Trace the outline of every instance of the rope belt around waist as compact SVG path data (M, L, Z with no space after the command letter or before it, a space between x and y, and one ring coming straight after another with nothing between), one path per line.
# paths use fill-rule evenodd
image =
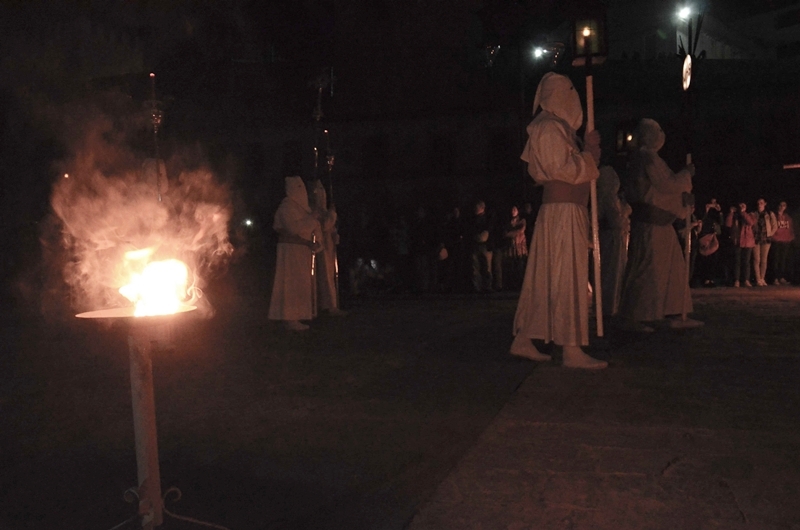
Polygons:
M554 203L573 203L582 206L587 206L590 194L591 186L589 182L575 185L560 181L548 181L543 184L543 204Z
M278 243L291 244L301 245L309 248L312 242L301 237L296 235L280 234L279 236Z
M630 217L632 221L661 226L671 225L677 218L672 212L663 209L647 203L631 203L632 212Z

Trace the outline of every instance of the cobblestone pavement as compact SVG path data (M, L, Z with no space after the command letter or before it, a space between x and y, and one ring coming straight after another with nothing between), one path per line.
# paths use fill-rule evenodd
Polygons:
M593 354L609 358L612 366L600 373L584 373L514 358L508 354L515 295L373 299L351 302L346 318L319 318L308 333L288 333L266 320L265 298L234 285L211 293L218 315L176 329L176 348L156 355L154 367L162 487L179 486L184 498L171 511L235 529L466 529L800 528L799 332L800 288L712 289L695 292L697 316L708 323L701 329L682 331L663 329L649 335L617 333L608 325L606 339L592 344ZM108 529L133 514L121 495L136 479L125 329L66 319L57 321L4 316L0 367L0 529ZM198 527L167 517L162 529L176 530Z
M758 289L709 289L694 291L696 315L707 323L704 328L682 331L665 329L630 340L613 334L593 351L607 355L612 365L601 373L581 373L546 364L535 370L412 521L410 530L447 529L800 529L800 291L795 288L770 287Z

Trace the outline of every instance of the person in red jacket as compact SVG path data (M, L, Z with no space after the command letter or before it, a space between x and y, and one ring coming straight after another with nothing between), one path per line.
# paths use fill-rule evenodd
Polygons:
M740 287L741 283L748 287L753 286L749 280L751 270L750 266L753 250L755 246L755 238L753 232L753 226L756 222L758 216L753 213L747 212L747 204L743 202L738 205L738 208L732 205L725 221L726 226L730 228L731 239L735 249L734 276L734 287Z

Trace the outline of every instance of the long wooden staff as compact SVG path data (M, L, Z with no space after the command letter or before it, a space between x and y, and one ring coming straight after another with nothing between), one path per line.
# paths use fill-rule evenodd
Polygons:
M690 287L691 273L690 269L691 261L691 247L692 217L692 201L687 201L684 205L686 211L685 218L685 225L686 231L684 235L684 239L685 277L685 293L684 300L682 305L683 309L681 317L684 322L688 319L688 313L687 300L690 299ZM687 166L692 164L692 154L687 152L686 159Z
M601 272L601 262L599 236L599 230L596 180L591 180L590 197L591 219L594 271L594 291L595 297L596 331L598 337L603 337L604 333L603 326L603 312L602 295ZM594 121L593 78L590 71L590 64L591 58L587 56L586 94L587 104L587 124L586 129L587 133L595 129Z
M335 158L331 150L329 131L325 128L324 133L326 141L326 170L328 175L329 189L329 201L331 205L335 204L333 192L333 178L332 174ZM340 309L340 286L339 273L338 250L338 228L335 224L336 237L333 242L333 262L334 268L335 304L335 309ZM338 216L337 221L338 224Z
M311 293L312 299L312 314L315 318L318 314L317 307L317 270L316 251L314 247L316 247L316 235L312 233L312 246L311 275L311 281L312 289Z

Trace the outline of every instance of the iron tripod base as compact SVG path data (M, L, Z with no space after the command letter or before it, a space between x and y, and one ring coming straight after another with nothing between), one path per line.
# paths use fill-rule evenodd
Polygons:
M171 517L201 526L222 530L228 530L226 527L175 514L165 508L164 503L166 497L172 494L172 502L179 501L182 494L178 488L172 487L162 494L158 453L152 362L152 353L173 350L174 346L172 320L155 317L136 321L130 326L128 334L132 402L137 465L138 486L125 492L125 499L131 503L138 503L137 515L112 530L126 528L152 530L162 525L165 513Z

